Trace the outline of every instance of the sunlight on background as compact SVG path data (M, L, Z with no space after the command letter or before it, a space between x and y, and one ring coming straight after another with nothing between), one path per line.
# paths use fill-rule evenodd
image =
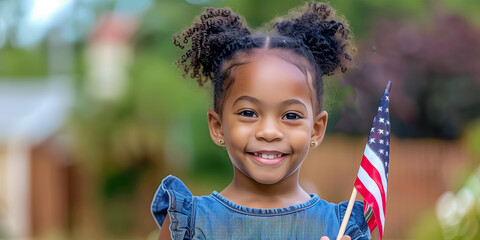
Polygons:
M158 231L149 211L151 199L161 180L168 174L175 174L185 181L194 194L201 195L224 188L232 177L231 166L225 151L211 142L206 125L206 111L211 105L210 88L199 89L193 80L181 78L182 70L173 65L180 53L172 43L172 36L191 24L206 6L220 7L227 6L245 18L251 27L260 27L275 17L285 15L291 8L304 4L299 0L157 0L2 0L0 4L0 239L156 239ZM302 169L302 186L332 202L347 201L356 174L379 95L389 79L393 82L391 97L392 141L389 191L384 239L480 239L480 231L480 89L480 2L475 0L409 1L333 1L331 5L348 19L357 45L356 66L343 75L325 78L326 109L329 113L328 136L319 148L311 152Z
M73 6L73 0L32 0L30 1L24 1L20 9L27 13L23 18L19 20L19 24L16 35L16 44L20 47L27 47L38 43L46 35L48 30L49 30L61 21L66 18L65 14L69 14Z

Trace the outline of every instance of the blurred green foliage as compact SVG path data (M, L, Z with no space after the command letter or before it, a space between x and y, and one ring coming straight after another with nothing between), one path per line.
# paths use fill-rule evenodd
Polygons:
M44 77L47 75L48 63L49 62L45 61L47 54L45 47L41 46L36 47L31 49L23 49L15 48L11 46L7 46L0 49L0 76L3 77L27 78L38 77Z
M474 163L476 164L480 164L480 119L477 119L477 120L469 124L465 129L465 143L467 148L470 152L474 159Z

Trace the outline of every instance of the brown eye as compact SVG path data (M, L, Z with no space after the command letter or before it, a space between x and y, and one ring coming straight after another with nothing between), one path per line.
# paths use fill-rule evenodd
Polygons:
M284 115L282 119L291 120L296 120L301 118L298 114L294 113L288 113Z
M249 110L247 110L240 112L239 115L246 117L256 118L257 116L254 112Z

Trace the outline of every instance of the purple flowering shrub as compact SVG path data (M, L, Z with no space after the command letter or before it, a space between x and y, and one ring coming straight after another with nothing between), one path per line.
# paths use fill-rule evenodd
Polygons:
M430 24L419 26L388 20L380 21L373 33L372 37L357 48L362 50L356 57L357 65L341 80L343 84L353 85L356 89L356 97L341 110L342 114L334 129L342 132L363 134L368 132L382 92L388 80L392 81L391 100L391 111L392 133L399 137L434 137L448 139L454 139L459 137L465 124L480 117L480 30L471 25L463 17L448 15L437 15Z

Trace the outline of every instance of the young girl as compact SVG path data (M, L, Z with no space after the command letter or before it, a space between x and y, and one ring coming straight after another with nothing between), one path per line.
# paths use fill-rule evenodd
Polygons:
M218 145L226 148L233 166L234 174L232 182L221 192L214 191L210 196L195 197L177 177L169 176L163 180L154 197L151 209L158 226L162 226L159 239L319 239L323 236L336 237L347 206L347 202L337 205L321 200L317 195L306 193L298 183L300 166L306 157L309 149L318 146L323 140L327 122L327 113L322 110L323 83L322 76L332 74L338 70L345 71L349 59L350 39L347 24L336 20L334 10L326 4L311 3L289 20L278 20L274 25L272 33L267 34L259 33L253 34L240 17L228 9L207 9L193 26L174 38L175 45L183 49L189 43L189 49L180 58L179 63L184 66L185 73L196 79L201 86L208 80L212 80L214 109L208 111L208 122L211 138ZM370 239L370 234L363 215L363 204L356 202L345 233L353 239Z

